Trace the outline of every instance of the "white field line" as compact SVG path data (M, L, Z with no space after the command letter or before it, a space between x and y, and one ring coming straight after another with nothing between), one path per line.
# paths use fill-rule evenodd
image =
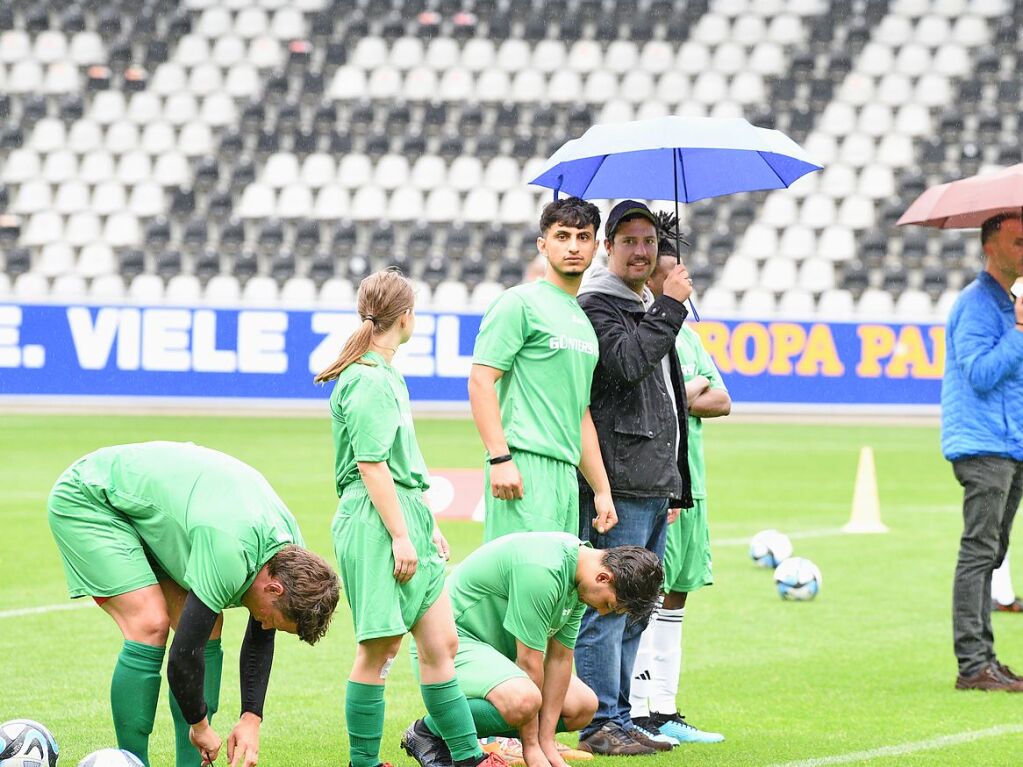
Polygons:
M828 528L824 529L802 531L798 531L785 534L791 539L804 539L836 536L844 534L840 528ZM748 546L752 536L743 537L712 539L712 546L730 547L743 546Z
M57 604L7 610L0 611L0 619L12 618L61 611L76 610L96 606L92 600L76 600L71 602Z
M1004 724L981 730L963 732L924 740L831 756L794 761L774 765L770 767L823 767L831 765L870 761L878 758L895 757L926 750L935 750L988 738L1023 732L1023 724Z

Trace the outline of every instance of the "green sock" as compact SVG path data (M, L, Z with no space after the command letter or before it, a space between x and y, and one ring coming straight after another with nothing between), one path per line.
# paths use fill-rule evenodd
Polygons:
M207 642L204 652L205 663L204 696L208 711L207 718L211 722L218 709L223 661L223 653L220 639L212 639ZM189 740L190 727L184 718L173 694L169 694L169 702L175 733L175 767L201 767L201 758L198 751Z
M148 741L153 729L161 682L161 669L166 648L126 640L118 657L111 683L111 708L118 747L134 754L148 767Z
M349 680L347 684L345 704L345 714L350 742L350 761L353 767L376 767L380 764L379 751L384 725L384 686L359 683Z
M445 682L433 684L424 684L420 686L423 701L438 735L444 739L451 752L453 761L457 762L481 757L483 753L479 746L473 716L465 697L457 683L457 679L453 678Z
M482 698L468 698L467 702L474 724L477 737L481 738L494 736L509 737L517 737L517 732L501 715L494 705ZM440 730L434 718L428 715L424 720L425 725L436 735L440 735Z

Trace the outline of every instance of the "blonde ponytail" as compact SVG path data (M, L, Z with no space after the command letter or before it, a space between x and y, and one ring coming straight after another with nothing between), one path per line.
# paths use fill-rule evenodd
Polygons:
M410 282L396 269L386 269L367 276L359 285L357 305L362 322L357 330L347 340L336 361L314 378L314 383L325 383L336 379L350 364L373 364L360 359L369 350L374 332L387 332L399 318L414 307L414 292Z

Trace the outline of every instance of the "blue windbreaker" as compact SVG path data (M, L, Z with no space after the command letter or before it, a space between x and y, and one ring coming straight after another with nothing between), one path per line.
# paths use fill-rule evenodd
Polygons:
M942 412L942 452L949 461L975 456L992 455L1023 461L1023 329L1017 330L1011 297L988 272L981 272L977 279L963 290L953 307L947 323L946 344L946 364L941 396Z

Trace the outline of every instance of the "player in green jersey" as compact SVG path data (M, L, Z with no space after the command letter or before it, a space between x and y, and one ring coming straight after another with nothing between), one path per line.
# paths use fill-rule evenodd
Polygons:
M682 625L688 593L713 583L706 496L706 474L703 448L702 419L729 415L731 399L719 372L697 333L684 324L675 343L683 374L689 411L688 457L694 506L683 510L676 522L668 526L664 563L665 573L664 600L644 633L634 668L630 699L633 715L646 730L656 730L680 742L719 742L724 738L719 733L705 732L688 723L678 712L677 701L682 655ZM670 240L662 238L659 244L658 265L648 284L654 294L659 295L664 278L677 262L674 248Z
M555 731L575 731L588 724L597 708L596 695L572 673L573 652L583 612L587 604L602 614L617 612L644 623L657 605L664 573L657 555L641 547L627 546L597 551L569 533L512 533L483 545L457 566L447 579L459 641L455 663L461 687L468 698L479 736L521 737L521 757L529 767L566 767L554 737ZM451 759L430 715L407 728L401 745L425 767L450 767ZM417 646L410 648L418 674Z
M252 767L258 760L260 727L277 629L295 634L311 645L324 635L338 600L338 577L322 558L305 549L295 518L259 472L231 456L189 443L151 442L102 448L76 461L55 483L48 500L49 523L62 559L71 598L92 596L117 623L125 639L111 684L111 705L118 746L137 755L146 765L161 681L160 672L170 628L174 629L167 671L179 767L212 763L223 743L209 723L218 707L222 657L220 642L223 609L242 605L251 613L240 652L242 716L226 742L231 767Z
M398 271L386 270L367 276L358 287L358 311L363 323L348 340L335 363L316 377L317 382L335 381L330 403L335 454L335 481L339 502L331 530L346 597L352 612L358 648L346 691L345 709L352 767L377 767L384 724L384 685L404 634L411 632L422 650L421 691L423 699L458 767L471 767L490 759L489 767L504 764L499 757L485 755L478 744L470 710L455 676L454 659L457 641L450 600L444 587L444 558L448 549L423 498L429 475L416 440L406 383L392 363L397 348L411 338L415 324L413 288Z
M603 533L618 522L596 433L589 411L590 386L598 355L597 339L575 296L596 251L600 214L595 205L573 197L547 204L542 214L537 247L548 263L545 278L507 290L487 309L476 340L469 382L469 396L474 419L487 452L484 530L484 540L489 541L511 532L560 531L578 534L578 467L595 493L596 517L593 525Z

